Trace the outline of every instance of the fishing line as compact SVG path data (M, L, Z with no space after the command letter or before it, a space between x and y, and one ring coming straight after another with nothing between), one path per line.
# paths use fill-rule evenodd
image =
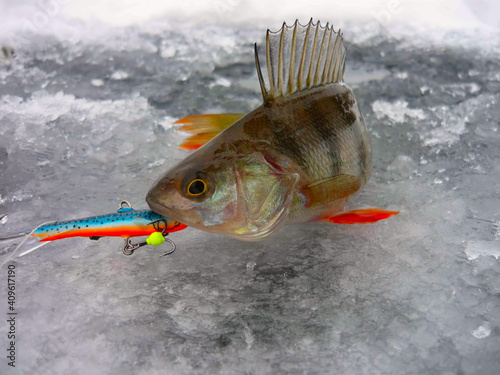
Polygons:
M55 223L57 221L49 221L51 222L46 222L39 225L30 232L31 233L26 234L24 239L19 243L15 249L0 266L1 269L5 264L11 260L20 248L33 233L41 227L47 225ZM21 257L37 249L46 244L47 243L43 243L43 244L38 245L33 248L29 250L25 251L18 256ZM3 240L14 239L14 238L21 237L21 235L16 235L7 237L0 238Z
M48 242L45 242L41 243L31 249L28 250L21 253L18 257L21 257L28 254L41 247L47 244L48 244Z

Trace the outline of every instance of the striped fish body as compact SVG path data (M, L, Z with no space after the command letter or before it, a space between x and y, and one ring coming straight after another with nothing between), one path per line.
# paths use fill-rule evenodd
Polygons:
M264 156L278 171L294 173L298 176L294 191L293 203L286 222L300 222L318 220L327 215L334 214L345 208L348 197L363 187L369 178L371 171L371 149L369 135L363 118L352 90L344 84L334 83L297 93L290 97L276 99L270 106L262 106L252 113L247 120L234 125L242 128L244 136L252 142L269 144L263 149Z
M371 173L371 150L368 132L352 90L342 82L344 51L341 36L328 27L310 23L304 27L296 23L291 27L284 26L279 33L268 33L267 55L270 89L266 89L261 73L256 48L256 63L264 101L263 105L234 123L161 177L148 193L146 200L153 210L198 229L225 234L244 240L259 240L276 233L286 224L319 220L344 210L348 198L365 184Z

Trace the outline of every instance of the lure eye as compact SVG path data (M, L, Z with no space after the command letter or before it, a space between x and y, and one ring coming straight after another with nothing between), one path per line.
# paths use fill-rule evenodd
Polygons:
M200 179L196 179L192 181L188 185L187 189L187 193L189 196L194 197L199 196L206 192L207 188L207 186L206 182Z

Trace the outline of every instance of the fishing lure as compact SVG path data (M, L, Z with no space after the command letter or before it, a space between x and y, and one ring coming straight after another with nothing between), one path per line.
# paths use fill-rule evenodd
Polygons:
M179 222L173 220L149 210L134 210L128 201L121 201L117 212L115 213L66 221L57 221L41 225L31 232L15 236L5 237L1 239L10 239L28 235L38 238L40 242L49 241L73 237L87 237L92 240L97 240L103 237L113 236L114 237L122 237L126 240L122 251L126 255L131 255L137 248L147 245L157 246L166 241L172 246L171 250L162 255L167 255L173 253L176 248L175 243L169 239L165 238L169 233L184 230L187 226ZM149 236L146 240L138 243L132 243L130 237Z

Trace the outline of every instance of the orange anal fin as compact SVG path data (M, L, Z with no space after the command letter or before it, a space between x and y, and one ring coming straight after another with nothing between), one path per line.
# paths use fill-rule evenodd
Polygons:
M194 150L200 147L216 136L218 134L230 126L235 122L244 116L244 114L236 113L229 113L227 114L209 114L193 115L185 117L175 122L178 125L182 125L179 130L188 132L193 135L180 145L180 149Z
M322 218L319 220L340 224L367 224L374 223L378 221L386 219L394 215L400 214L396 211L389 211L383 210L379 208L370 208L368 209L362 209L350 211L335 215L327 217Z

